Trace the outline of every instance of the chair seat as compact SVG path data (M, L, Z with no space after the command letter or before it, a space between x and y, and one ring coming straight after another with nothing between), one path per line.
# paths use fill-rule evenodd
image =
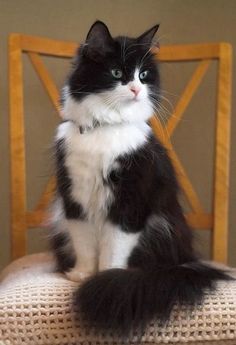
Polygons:
M72 311L72 295L79 284L66 279L64 275L54 272L54 263L52 257L48 254L37 254L24 257L14 262L5 269L1 276L0 295L0 345L52 345L56 344L69 345L75 344L92 345L108 345L113 344L120 345L125 343L108 332L104 334L96 335L89 329L82 326L79 320ZM198 305L195 310L191 312L185 307L175 308L172 313L169 323L162 327L156 322L151 323L140 341L135 333L127 344L189 344L194 345L207 344L211 345L236 344L236 281L230 282L219 282L217 290L213 293L207 295L203 305Z

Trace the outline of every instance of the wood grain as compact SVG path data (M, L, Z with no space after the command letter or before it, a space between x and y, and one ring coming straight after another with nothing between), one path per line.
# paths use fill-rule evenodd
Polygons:
M220 43L204 43L202 44L192 44L180 45L162 46L161 49L155 49L157 58L161 61L189 61L209 59L219 58ZM74 56L75 52L78 48L79 44L75 42L56 40L51 39L43 37L37 37L29 35L20 35L21 43L21 47L23 51L34 52L42 54L55 56L66 57L70 57Z
M205 60L212 59L216 59L219 57L220 43L203 43L201 44L192 44L164 46L157 50L156 51L156 56L158 60L167 62L190 61Z
M20 35L20 39L21 47L22 51L32 52L47 55L61 57L72 57L76 54L75 53L78 48L79 44L75 42L56 40L51 39L43 37L27 35Z
M10 112L9 116L10 126L10 131L9 135L10 139L10 153L11 155L10 160L11 182L11 254L12 260L25 254L26 250L26 221L25 217L26 211L26 196L25 173L25 144L24 121L23 94L22 65L20 41L20 36L16 34L17 35L11 35L9 41L9 100Z
M230 44L222 43L220 46L219 67L218 74L218 100L217 107L216 130L216 142L215 163L215 167L214 218L213 245L213 259L219 262L227 263L228 245L228 218L229 204L228 206L229 198L229 170L230 148L230 124L231 102L232 76L232 48Z

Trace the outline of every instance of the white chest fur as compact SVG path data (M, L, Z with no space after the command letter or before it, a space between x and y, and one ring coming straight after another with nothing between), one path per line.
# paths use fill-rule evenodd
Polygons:
M65 139L65 164L72 182L71 196L75 202L80 203L91 221L98 222L106 217L107 207L112 201L114 197L111 190L107 184L104 184L104 179L106 179L110 171L119 167L115 161L118 156L134 151L139 147L143 145L150 130L149 126L144 122L132 124L122 124L110 126L109 125L97 128L85 134L80 134L78 127L71 121L60 124L57 134L57 139Z

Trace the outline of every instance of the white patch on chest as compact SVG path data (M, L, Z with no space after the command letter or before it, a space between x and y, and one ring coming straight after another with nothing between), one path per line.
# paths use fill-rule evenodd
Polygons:
M72 122L64 122L59 126L57 134L57 140L61 139L65 139L65 163L72 181L72 188L71 195L74 201L80 203L88 216L89 220L96 224L103 223L107 213L107 209L114 197L110 188L104 181L112 169L119 168L115 161L117 157L123 154L132 152L145 143L147 135L150 131L150 127L144 122L129 124L123 124L99 127L84 134L80 134L78 127Z

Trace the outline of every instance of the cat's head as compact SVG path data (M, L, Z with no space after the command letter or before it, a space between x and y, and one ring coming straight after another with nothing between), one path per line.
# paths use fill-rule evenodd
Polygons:
M104 23L98 21L93 24L88 33L85 43L81 45L76 56L73 69L63 90L62 98L63 112L64 119L70 119L87 128L92 127L96 124L113 124L127 122L132 122L145 121L149 119L158 103L159 83L159 76L156 61L151 49L153 45L152 41L154 36L158 29L158 25L154 26L137 38L119 37L113 39L107 27Z

